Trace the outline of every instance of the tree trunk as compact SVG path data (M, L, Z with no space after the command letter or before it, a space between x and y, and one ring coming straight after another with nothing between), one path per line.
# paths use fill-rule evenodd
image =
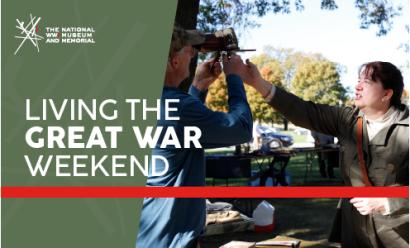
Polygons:
M283 117L284 130L287 131L288 129L288 121L289 123L288 119L284 118Z
M199 0L178 0L178 2L175 19L175 23L177 23L181 26L186 29L196 29L198 12L199 12ZM197 64L197 56L191 60L190 67L190 76L180 84L180 89L187 91L192 82L195 72Z
M242 152L241 145L236 145L235 148L235 152L234 153L235 155L239 155L243 153Z

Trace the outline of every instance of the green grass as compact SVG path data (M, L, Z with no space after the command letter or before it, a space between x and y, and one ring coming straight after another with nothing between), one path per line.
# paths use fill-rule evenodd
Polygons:
M322 178L319 173L317 158L314 159L312 168L307 168L306 165L305 154L299 154L291 158L285 172L290 175L291 186L334 186L343 185L340 176L339 168L334 168L334 173L336 178L332 179L326 178ZM249 180L246 178L242 178L238 179L229 179L228 182L230 186L244 186L248 185ZM222 186L226 185L226 179L215 179L207 178L206 181L207 185L212 185L213 181L215 182L215 186ZM259 167L257 161L252 161L252 171L258 171ZM265 168L269 165L266 163L261 167ZM220 153L224 152L219 151L218 152L214 152L211 154Z
M297 239L302 240L301 247L314 247L318 248L325 247L329 247L326 240L332 225L338 199L263 199L266 200L275 207L275 221L276 225L275 230L271 233L257 233L250 231L234 233L205 237L201 243L201 247L207 248L218 247L231 241L236 240L254 242L262 241L272 239L278 236L284 236ZM255 206L259 203L262 199L238 199L243 202L247 201Z
M275 238L277 236L285 236L302 240L301 247L315 247L317 248L328 247L327 238L332 225L338 199L241 199L211 199L211 201L223 201L234 202L234 205L244 213L251 216L252 211L262 200L266 200L275 207L276 228L273 233L256 233L252 231L234 233L205 237L201 242L201 247L207 248L218 247L233 240L248 241L258 242ZM339 168L334 168L335 179L322 178L319 173L317 158L313 159L313 165L305 176L306 170L305 154L299 154L290 158L286 171L291 177L291 186L336 186L343 185L340 175ZM229 186L243 186L248 185L248 179L229 179ZM215 185L225 185L225 180L216 180ZM221 150L212 154L233 152L232 150ZM255 160L252 165L253 170L259 169ZM212 179L207 179L207 184L212 186Z
M222 147L224 148L210 149L206 150L206 154L213 154L211 155L220 154L230 154L228 153L232 154L234 151L234 147Z
M291 131L280 131L280 133L289 135L293 137L294 141L294 143L303 143L308 142L308 136L296 134L295 132Z

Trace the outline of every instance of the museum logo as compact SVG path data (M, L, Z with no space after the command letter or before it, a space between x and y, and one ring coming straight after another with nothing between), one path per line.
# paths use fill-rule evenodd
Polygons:
M27 23L16 18L17 24L18 33L14 38L21 40L17 48L14 53L16 55L19 51L22 46L26 43L31 43L38 52L40 51L40 41L44 42L44 46L53 45L91 44L95 44L94 36L95 32L94 27L90 26L51 26L41 27L39 23L42 17L37 17L30 14L29 19Z
M31 14L30 15L30 19L27 24L23 21L16 19L17 23L17 29L19 30L19 34L14 37L18 39L19 39L20 43L14 53L16 55L17 53L24 44L28 41L32 43L32 44L37 50L39 53L39 44L38 42L44 38L36 33L38 33L38 26L41 19L41 17L36 17Z

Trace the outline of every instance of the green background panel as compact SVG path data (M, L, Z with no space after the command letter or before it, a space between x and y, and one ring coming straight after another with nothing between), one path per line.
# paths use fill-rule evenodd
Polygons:
M100 156L107 154L134 155L141 159L150 154L150 150L138 148L132 132L131 126L155 126L156 121L153 115L145 122L140 115L134 122L129 119L129 107L122 102L128 98L145 98L152 102L160 96L162 88L167 55L177 1L53 1L4 0L2 4L2 79L1 91L2 103L2 135L1 146L2 186L46 186L95 185L106 186L129 185L144 185L146 179L138 170L135 177L56 177L53 169L44 177L31 177L24 158L25 153L36 159L38 155L77 154L84 154ZM134 247L142 199L2 199L2 247ZM92 126L123 126L124 131L119 137L119 148L112 149L31 149L25 142L24 136L29 127L38 125L43 127L54 125L63 127L79 125L89 130ZM62 120L32 121L25 121L25 102L27 98L32 100L32 112L41 113L41 99L52 99L58 102L67 99L101 100L114 99L118 100L119 118L114 121L96 120L70 121L67 115ZM45 37L45 27L68 27L72 26L93 27L95 44L46 44L44 40L39 42L39 53L28 40L15 56L14 53L21 41L13 36L18 35L16 18L27 23L31 14L40 18L38 34Z

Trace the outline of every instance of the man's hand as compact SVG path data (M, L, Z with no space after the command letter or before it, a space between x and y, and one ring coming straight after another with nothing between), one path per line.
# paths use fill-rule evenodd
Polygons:
M246 66L243 62L240 56L234 54L229 57L225 54L224 54L222 58L223 64L223 69L226 76L233 74L240 76L243 81L244 79L244 75L246 72Z
M221 66L221 64L213 59L206 61L198 66L197 69L196 74L193 80L193 86L195 86L198 90L203 91L207 90L210 85L218 78L222 71Z
M362 215L368 215L372 213L377 213L384 214L388 213L385 211L387 211L386 207L388 203L388 199L386 198L354 198L350 200L350 201L353 205L359 212Z

